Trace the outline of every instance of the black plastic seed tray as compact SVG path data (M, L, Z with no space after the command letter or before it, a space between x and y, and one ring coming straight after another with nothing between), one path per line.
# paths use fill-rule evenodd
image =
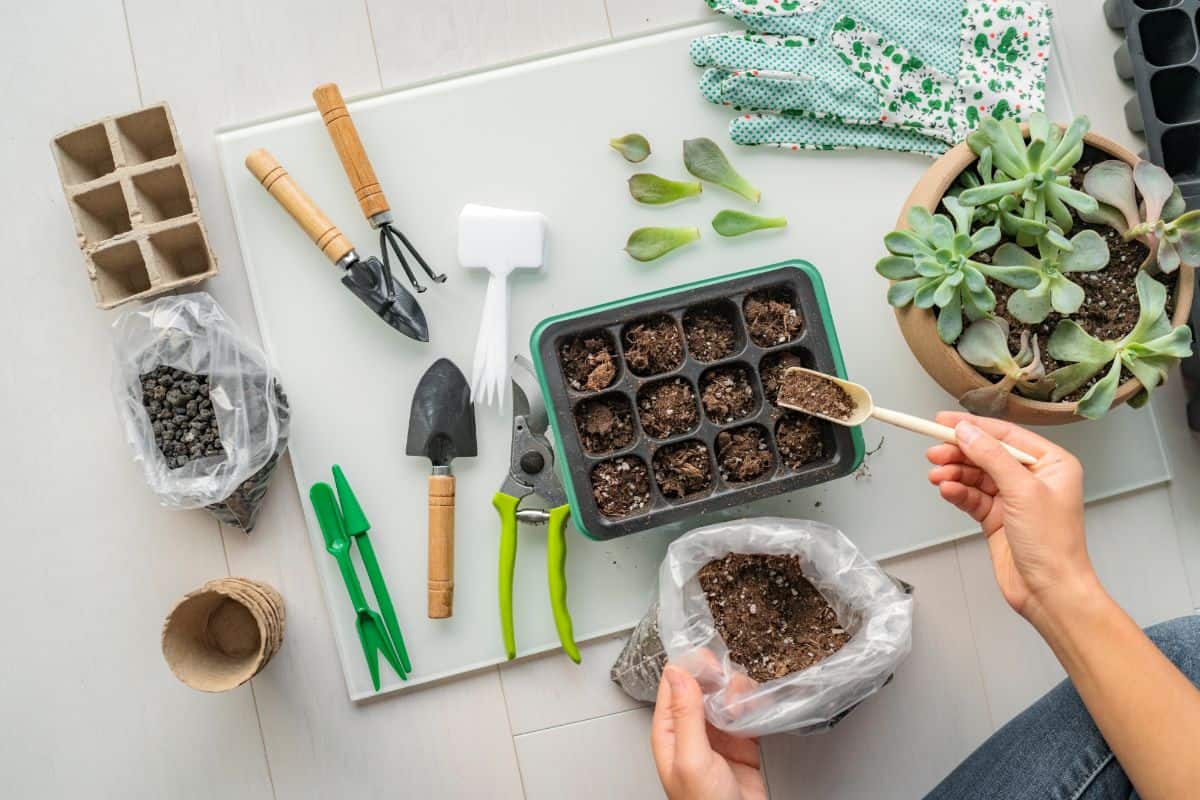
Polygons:
M555 439L557 459L577 530L594 539L611 539L845 476L857 470L865 451L861 431L814 420L821 439L820 455L792 469L782 458L775 435L780 421L800 418L766 401L759 366L783 353L793 353L804 366L845 377L845 369L820 275L812 265L802 261L789 261L552 317L539 324L531 336L531 347ZM626 331L634 324L665 316L671 320L685 345L682 360L676 367L650 375L636 375L626 360ZM643 506L621 516L603 515L593 494L592 476L598 465L627 458L638 459L647 470L649 495ZM698 420L689 430L657 439L645 430L638 396L662 381L684 380L694 393ZM579 405L600 398L610 398L632 410L633 440L608 453L587 452L574 416ZM655 456L665 448L689 442L699 442L708 452L710 479L707 488L679 498L665 496L655 475ZM579 335L607 336L616 369L609 384L595 391L571 387L560 359L561 347ZM754 391L754 409L747 415L730 422L711 420L701 401L701 380L712 368L742 366ZM743 308L747 297L763 290L790 298L803 323L796 335L786 342L761 346L750 337ZM723 433L750 426L758 427L772 463L761 475L739 483L719 467L717 439ZM700 308L718 308L734 323L735 343L731 352L713 361L702 361L688 349L684 325L685 314Z
M1168 171L1179 186L1191 209L1200 205L1200 28L1200 0L1106 0L1104 8L1108 24L1116 30L1124 29L1125 41L1114 54L1115 67L1121 78L1134 81L1136 94L1124 107L1129 128L1146 136L1148 158Z

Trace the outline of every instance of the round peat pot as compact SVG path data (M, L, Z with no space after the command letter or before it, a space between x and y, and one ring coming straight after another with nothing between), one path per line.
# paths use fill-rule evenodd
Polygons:
M974 389L985 387L990 381L961 357L955 348L942 342L936 330L936 317L933 310L908 306L895 310L901 331L913 354L932 378L956 399ZM936 161L916 184L900 213L897 228L908 229L907 217L911 207L921 206L935 214L943 197L962 172L973 165L977 157L965 142L954 147ZM1036 401L1011 392L1004 418L1024 425L1054 425L1079 421L1076 402L1054 402ZM1179 268L1172 321L1175 325L1186 324L1194 290L1194 271L1187 268ZM1135 154L1108 138L1089 132L1085 137L1085 144L1134 166L1139 159ZM1113 405L1125 403L1141 389L1140 381L1132 378L1120 384Z

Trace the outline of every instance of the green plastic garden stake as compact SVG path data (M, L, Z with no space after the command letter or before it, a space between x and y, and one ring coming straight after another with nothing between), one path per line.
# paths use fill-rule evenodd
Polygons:
M347 534L355 539L375 597L400 660L406 672L412 672L412 667L404 642L395 610L370 539L367 534L370 525L340 466L335 464L332 468L338 500Z
M317 483L310 488L310 499L329 552L337 563L356 614L356 628L375 690L380 688L378 656L380 651L402 680L407 680L407 675L388 636L384 622L379 614L369 609L350 555L350 539L346 532L343 519L332 487L325 483Z

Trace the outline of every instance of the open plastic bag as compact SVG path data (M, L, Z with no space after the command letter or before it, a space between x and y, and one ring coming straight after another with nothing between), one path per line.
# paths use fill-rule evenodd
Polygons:
M198 292L162 298L125 312L113 323L114 349L113 395L136 463L141 465L146 482L164 506L183 509L204 507L220 520L251 531L268 483L288 442L289 405L276 375L261 349L245 338L208 293ZM172 470L156 443L152 422L143 403L141 376L162 365L209 378L209 393L224 455L204 456Z
M690 671L704 690L707 719L716 727L739 736L757 736L783 732L810 733L828 729L857 704L883 686L911 650L913 598L836 528L818 522L778 518L758 518L715 524L692 531L671 544L660 567L658 600L639 624L612 670L612 679L638 700L653 701L664 664L668 661ZM733 661L717 630L697 574L703 566L730 553L799 556L803 573L831 606L851 638L842 649L809 668L759 684Z

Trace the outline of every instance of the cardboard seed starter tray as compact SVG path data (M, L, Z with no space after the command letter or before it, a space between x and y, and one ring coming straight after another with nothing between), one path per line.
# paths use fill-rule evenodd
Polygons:
M195 191L168 106L164 103L127 114L108 117L56 136L50 143L98 307L108 309L134 299L145 299L200 282L218 273L199 212Z
M576 528L593 539L610 539L842 477L855 471L864 457L861 431L808 418L776 407L764 393L763 367L788 363L847 377L820 274L812 265L797 259L547 318L535 328L530 342L556 445L556 453ZM674 367L641 375L629 365L630 330L648 321L661 321L669 318L683 342L683 354ZM646 501L622 516L602 513L593 490L593 476L613 473L611 464L637 464L645 468L647 483L638 489ZM747 377L755 395L749 412L734 419L715 417L704 408L703 393L714 369L734 367ZM606 386L590 388L565 375L562 356L565 344L605 338L615 367ZM661 383L686 384L697 407L689 428L656 437L650 433L663 431L660 420L647 420L648 409L639 403ZM605 452L588 451L576 415L582 405L599 400L606 401L633 425L615 449ZM659 457L683 444L707 452L708 466L705 485L683 496L662 490ZM781 341L754 341L745 313L748 298L788 298L802 324ZM733 348L712 360L701 360L688 344L697 311L716 311L733 324ZM757 429L761 450L770 455L770 463L760 474L745 480L722 466L722 443L727 453L732 434ZM815 453L801 463L781 455L779 433L782 424L805 424L819 440Z

